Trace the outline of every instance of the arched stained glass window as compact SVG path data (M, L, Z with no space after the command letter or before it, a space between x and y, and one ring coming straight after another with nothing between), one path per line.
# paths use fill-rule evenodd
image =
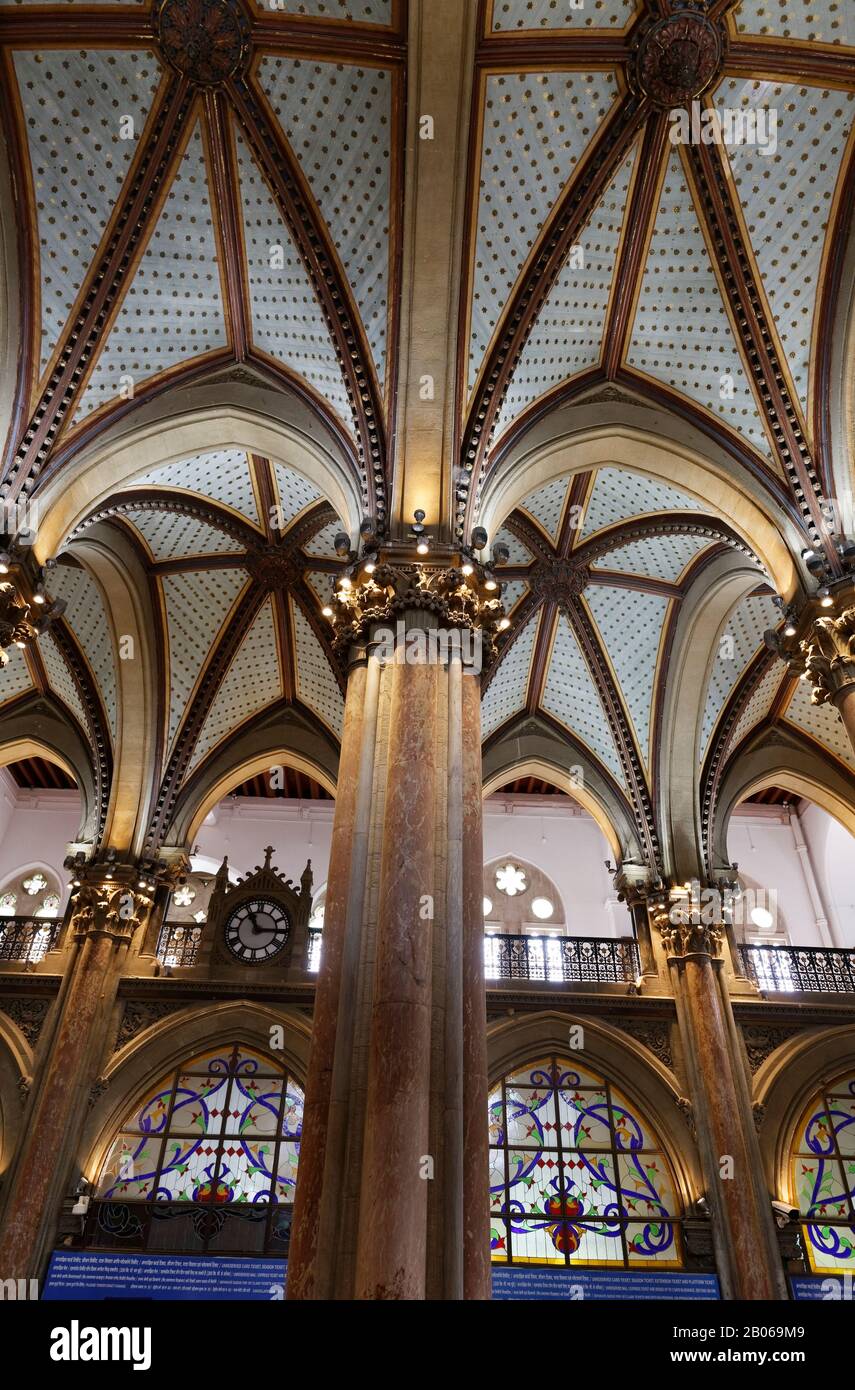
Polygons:
M278 1063L238 1043L195 1057L151 1090L127 1119L112 1144L100 1174L96 1194L99 1200L117 1203L140 1202L191 1203L211 1205L293 1203L300 1141L304 1098L300 1087Z
M493 1260L501 1263L674 1268L682 1265L679 1226L680 1206L670 1165L652 1127L609 1082L575 1062L552 1055L506 1076L489 1095L491 1252Z
M850 1071L826 1086L805 1111L797 1130L792 1158L792 1177L795 1200L805 1221L803 1227L804 1247L814 1271L855 1269L855 1072Z

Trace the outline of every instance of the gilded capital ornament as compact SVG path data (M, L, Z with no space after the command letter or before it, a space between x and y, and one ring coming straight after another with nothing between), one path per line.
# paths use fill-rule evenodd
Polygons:
M799 643L801 673L811 684L811 699L813 704L822 704L834 700L848 689L855 688L855 606L849 606L836 616L821 615L814 617L806 634Z
M353 577L341 578L331 605L324 613L333 623L333 648L342 654L383 625L394 627L407 614L422 613L435 616L437 628L475 633L481 642L483 664L487 664L495 656L497 635L508 626L497 583L479 567L469 566L470 574L463 567L393 558L379 563L369 572L363 568Z
M703 895L703 904L699 901L697 895L681 889L672 889L649 898L650 919L659 934L668 957L679 959L701 956L712 958L721 958L725 931L721 914L712 907L717 890L709 889Z
M91 936L106 935L117 943L130 943L138 929L145 926L152 907L157 886L170 884L179 876L181 865L144 865L107 858L82 865L72 859L65 864L75 872L71 902L70 930L74 937L81 940Z

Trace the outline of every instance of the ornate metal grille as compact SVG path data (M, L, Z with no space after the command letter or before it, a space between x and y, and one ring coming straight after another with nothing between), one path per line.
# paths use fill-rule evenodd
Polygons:
M19 961L35 963L43 959L47 952L54 949L58 940L62 924L60 920L19 917L0 918L0 960Z
M486 980L518 979L553 982L592 982L621 983L635 980L640 972L637 944L631 939L520 936L491 934L484 938Z
M173 967L187 967L195 964L202 935L202 925L180 925L165 923L161 929L156 952L157 958L162 965Z
M776 946L741 946L739 950L744 972L761 990L783 992L855 993L855 951L851 950Z
M90 1205L81 1244L88 1248L119 1248L160 1253L214 1253L287 1256L293 1208L290 1204L268 1203L232 1204L220 1207L184 1201L176 1203L159 1201L147 1203L98 1200Z

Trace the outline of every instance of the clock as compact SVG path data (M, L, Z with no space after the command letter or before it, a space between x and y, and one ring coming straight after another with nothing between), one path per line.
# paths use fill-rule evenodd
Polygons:
M290 917L284 908L270 899L260 897L243 901L227 918L224 930L225 944L233 956L243 964L260 964L270 961L280 954L287 942L291 926Z

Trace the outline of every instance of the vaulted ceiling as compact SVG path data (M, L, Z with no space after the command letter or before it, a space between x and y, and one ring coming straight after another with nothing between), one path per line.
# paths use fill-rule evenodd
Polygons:
M403 503L423 488L436 535L467 539L496 480L518 465L537 429L561 411L642 427L708 459L716 476L772 520L797 561L800 542L839 563L826 501L852 490L851 466L835 416L835 323L851 289L845 265L855 186L855 17L839 0L713 0L700 8L712 65L698 112L777 114L758 144L678 143L649 58L651 29L685 22L671 0L474 0L446 11L457 27L443 50L440 9L401 0L173 0L170 4L1 0L2 107L11 200L3 244L15 248L5 315L21 346L13 372L0 373L6 442L1 493L6 502L73 497L82 466L208 392L298 403L317 424L311 445L333 459L376 526L396 535L410 522ZM732 760L770 733L792 739L855 789L855 759L834 710L813 705L762 641L781 616L769 567L711 491L658 476L641 449L631 465L561 463L497 521L510 553L504 596L512 627L484 687L483 728L488 749L534 720L609 788L649 861L659 863L669 768L663 754L680 634L715 576L743 575L742 591L706 635L689 761L707 821ZM120 744L129 737L122 622L96 556L109 551L142 579L158 693L151 768L150 844L163 837L175 804L243 733L290 710L333 748L341 734L343 682L322 615L338 565L333 537L352 526L289 450L258 452L212 434L203 448L163 448L168 461L105 475L64 536L50 591L67 609L27 656L16 650L0 678L3 716L40 697L61 706L89 748L105 806ZM428 425L407 415L413 397L438 392L443 464L426 467ZM423 279L434 228L448 226L448 275L439 286ZM186 58L187 25L201 13L211 29L205 71ZM425 378L419 356L437 342L449 382ZM441 168L452 169L453 204L437 201Z

